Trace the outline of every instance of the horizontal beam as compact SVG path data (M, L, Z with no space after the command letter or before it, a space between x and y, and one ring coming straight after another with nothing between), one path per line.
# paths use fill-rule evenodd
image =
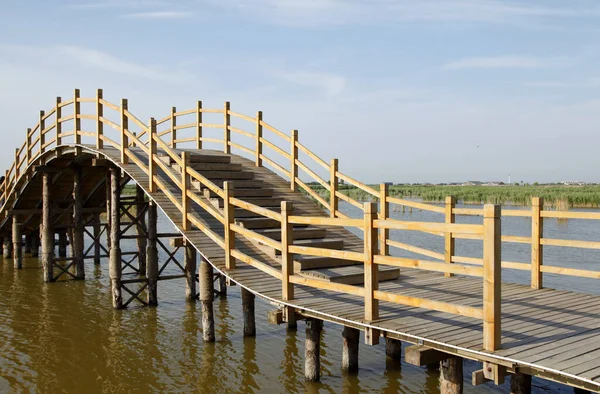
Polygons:
M424 366L436 364L442 361L455 356L424 346L420 345L414 345L406 347L405 352L405 361L409 364L421 367Z
M9 215L42 215L42 209L14 209L12 210L8 210ZM96 207L88 207L86 208L82 208L81 212L85 214L86 213L102 213L106 212L106 208ZM68 209L72 207L70 207L62 209Z

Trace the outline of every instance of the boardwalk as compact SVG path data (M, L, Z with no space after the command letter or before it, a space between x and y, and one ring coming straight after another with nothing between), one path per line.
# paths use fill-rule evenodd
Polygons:
M227 102L223 109L202 109L202 105L145 123L131 115L124 100L119 107L103 99L101 90L94 99L82 99L77 90L71 101L58 100L53 110L41 113L38 124L27 132L26 142L15 152L15 163L5 174L0 215L5 257L12 253L17 270L20 266L22 235L36 252L41 233L41 258L48 283L63 277L84 279L82 259L109 257L113 305L120 309L134 302L156 304L156 282L179 277L187 279L187 298L202 301L204 340L211 340L213 270L220 274L220 287L227 281L240 285L245 306L245 334L254 335L253 297L264 298L278 308L270 318L294 328L297 320L307 320L307 379L319 379L317 346L320 322L326 320L348 327L344 369L353 369L358 352L358 330L363 331L366 344L375 345L384 337L391 357L398 357L399 341L415 344L407 349L406 361L422 365L441 361L442 392L460 392L463 368L455 368L463 357L485 363L473 376L473 383L500 382L513 375L513 390L530 391L530 375L600 392L600 297L543 288L543 272L598 278L600 273L543 265L543 245L589 248L600 248L597 242L543 238L544 217L600 219L596 213L544 211L542 201L535 199L531 211L503 211L497 206L486 206L483 210L456 208L451 197L443 208L390 197L384 184L378 191L339 172L337 159L328 164L299 142L297 132L286 135L263 121L261 112L254 118L234 113ZM445 254L390 240L391 231L419 231L445 238ZM443 214L446 223L406 222L389 219L390 203ZM524 216L532 218L532 237L500 236L502 216ZM501 259L502 241L531 244L530 262L508 262ZM455 255L455 239L482 240L482 258L471 258ZM338 191L341 181L361 187L381 204L356 202ZM501 267L528 271L532 286L501 283ZM156 209L163 211L180 233L162 234L156 233ZM339 199L365 212L361 219L349 218L339 211ZM389 248L400 248L426 257L422 260L394 257ZM456 224L456 215L481 215L483 224ZM322 198L305 183L308 178L329 190L329 198ZM137 251L121 251L119 242L127 237L137 239ZM168 276L161 274L168 263L181 267L181 275ZM166 263L157 260L156 248L164 248L171 257ZM136 196L121 194L127 183L137 184ZM185 248L185 261L176 261L174 250ZM203 148L207 143L223 143L222 151ZM206 137L209 128L216 128L223 138ZM72 255L66 258L66 238L71 240ZM81 104L93 105L93 113L82 112ZM207 116L219 116L222 123L208 123ZM84 246L83 233L87 232L93 242ZM251 125L243 130L232 118ZM264 136L268 133L284 143L279 144ZM349 228L361 231L364 236L358 238ZM106 213L109 220L101 223L100 214ZM198 273L195 254L201 255ZM53 250L57 233L59 252Z

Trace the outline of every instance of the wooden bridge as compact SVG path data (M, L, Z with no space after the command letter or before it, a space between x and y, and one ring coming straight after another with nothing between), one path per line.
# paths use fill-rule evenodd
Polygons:
M157 282L185 277L188 300L202 301L204 340L215 340L212 307L215 273L219 279L217 290L226 292L225 284L241 286L244 309L244 334L254 335L254 297L259 297L277 306L268 319L295 329L298 320L306 320L306 378L319 380L319 334L324 320L345 326L342 368L352 372L358 370L358 343L361 330L368 345L375 345L385 337L387 356L400 359L402 340L413 345L405 347L405 361L421 366L440 363L441 391L447 393L462 391L462 358L483 362L482 369L472 374L473 384L499 384L510 375L512 392L529 393L533 376L600 393L600 296L542 288L543 273L550 273L600 279L600 272L543 265L543 245L600 249L600 242L553 239L542 236L544 218L600 219L600 214L544 210L542 200L534 198L531 210L503 210L495 204L480 209L457 208L451 196L440 206L391 197L385 184L376 190L340 172L336 158L326 163L300 142L297 132L284 133L265 122L260 111L253 117L233 112L228 102L220 109L205 109L200 101L191 110L173 110L163 119L142 122L129 111L127 99L117 105L104 100L100 89L95 98L81 98L78 89L68 101L58 98L52 110L43 111L19 148L1 186L0 228L5 259L13 257L15 268L21 268L23 252L40 253L45 282L85 278L84 259L91 258L98 264L108 256L113 307L122 309L132 302L157 305ZM443 237L446 246L443 254L391 239L390 232L415 231ZM389 219L390 206L394 204L439 213L440 222L411 222ZM501 235L502 217L521 216L531 219L532 237ZM532 245L528 262L502 261L501 243L523 243ZM455 252L455 239L481 240L481 258L457 256ZM502 268L520 270L531 276L531 286L501 282ZM371 195L374 202L360 203L338 190L341 183L353 185ZM157 231L157 208L163 212L179 231L165 234ZM423 259L398 258L390 253L390 246L422 255ZM360 218L349 217L339 210L340 200L363 212ZM461 215L482 216L481 224L457 224L455 218ZM312 190L308 182L317 182L330 192L326 198ZM123 250L126 239L136 240L134 250ZM180 247L186 251L182 262L175 253ZM158 260L158 249L167 253L166 261ZM121 193L135 183L135 194ZM168 267L182 272L167 276ZM197 253L202 257L197 271Z

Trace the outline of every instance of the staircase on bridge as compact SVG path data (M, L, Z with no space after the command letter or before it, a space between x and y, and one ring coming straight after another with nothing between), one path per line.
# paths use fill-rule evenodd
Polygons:
M280 213L281 201L294 201L294 210L315 216L328 216L309 197L291 190L288 183L282 181L280 177L264 167L258 168L250 161L239 156L235 156L212 150L187 150L189 157L189 166L220 187L227 181L233 184L233 195L247 202ZM350 284L364 284L363 262L356 262L328 257L312 256L294 256L294 271L300 275L331 282ZM317 227L306 225L294 225L294 245L327 249L343 250L356 243L357 251L363 250L362 240L346 229ZM235 223L276 241L281 241L281 232L280 223L275 220L261 216L251 211L235 207ZM192 182L192 186L222 212L224 207L224 200L207 188L203 188L198 182ZM399 269L394 267L380 267L379 282L397 279L400 274ZM281 266L281 259L279 251L256 240L252 242ZM165 154L161 159L180 174L182 168Z

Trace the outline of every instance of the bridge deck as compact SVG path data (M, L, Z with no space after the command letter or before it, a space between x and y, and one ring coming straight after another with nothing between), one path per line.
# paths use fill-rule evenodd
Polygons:
M483 351L481 320L380 301L380 319L370 324L364 322L364 300L360 297L296 285L294 301L288 302L304 315L360 328L371 326L381 329L386 335L480 361L490 361L511 368L517 364L522 371L556 381L600 389L600 366L597 361L600 351L600 296L589 295L551 289L533 290L528 286L504 283L502 287L502 349L495 352ZM469 306L482 307L482 279L461 276L445 277L441 274L404 268L399 279L380 283L380 289L399 294ZM233 280L274 304L284 305L280 281L253 267L239 262L238 268L226 272ZM189 231L186 236L216 268L225 270L224 251L200 231ZM236 248L258 260L279 268L274 259L246 239L236 239ZM169 199L159 192L151 196L176 224L182 215ZM220 223L199 208L192 208L192 212L214 228L219 228ZM136 181L144 183L148 177L134 165L123 165ZM103 153L118 162L118 150L104 149ZM349 243L360 250L360 243ZM282 181L281 188L290 186ZM257 167L256 172L268 171ZM216 232L222 234L222 228Z

